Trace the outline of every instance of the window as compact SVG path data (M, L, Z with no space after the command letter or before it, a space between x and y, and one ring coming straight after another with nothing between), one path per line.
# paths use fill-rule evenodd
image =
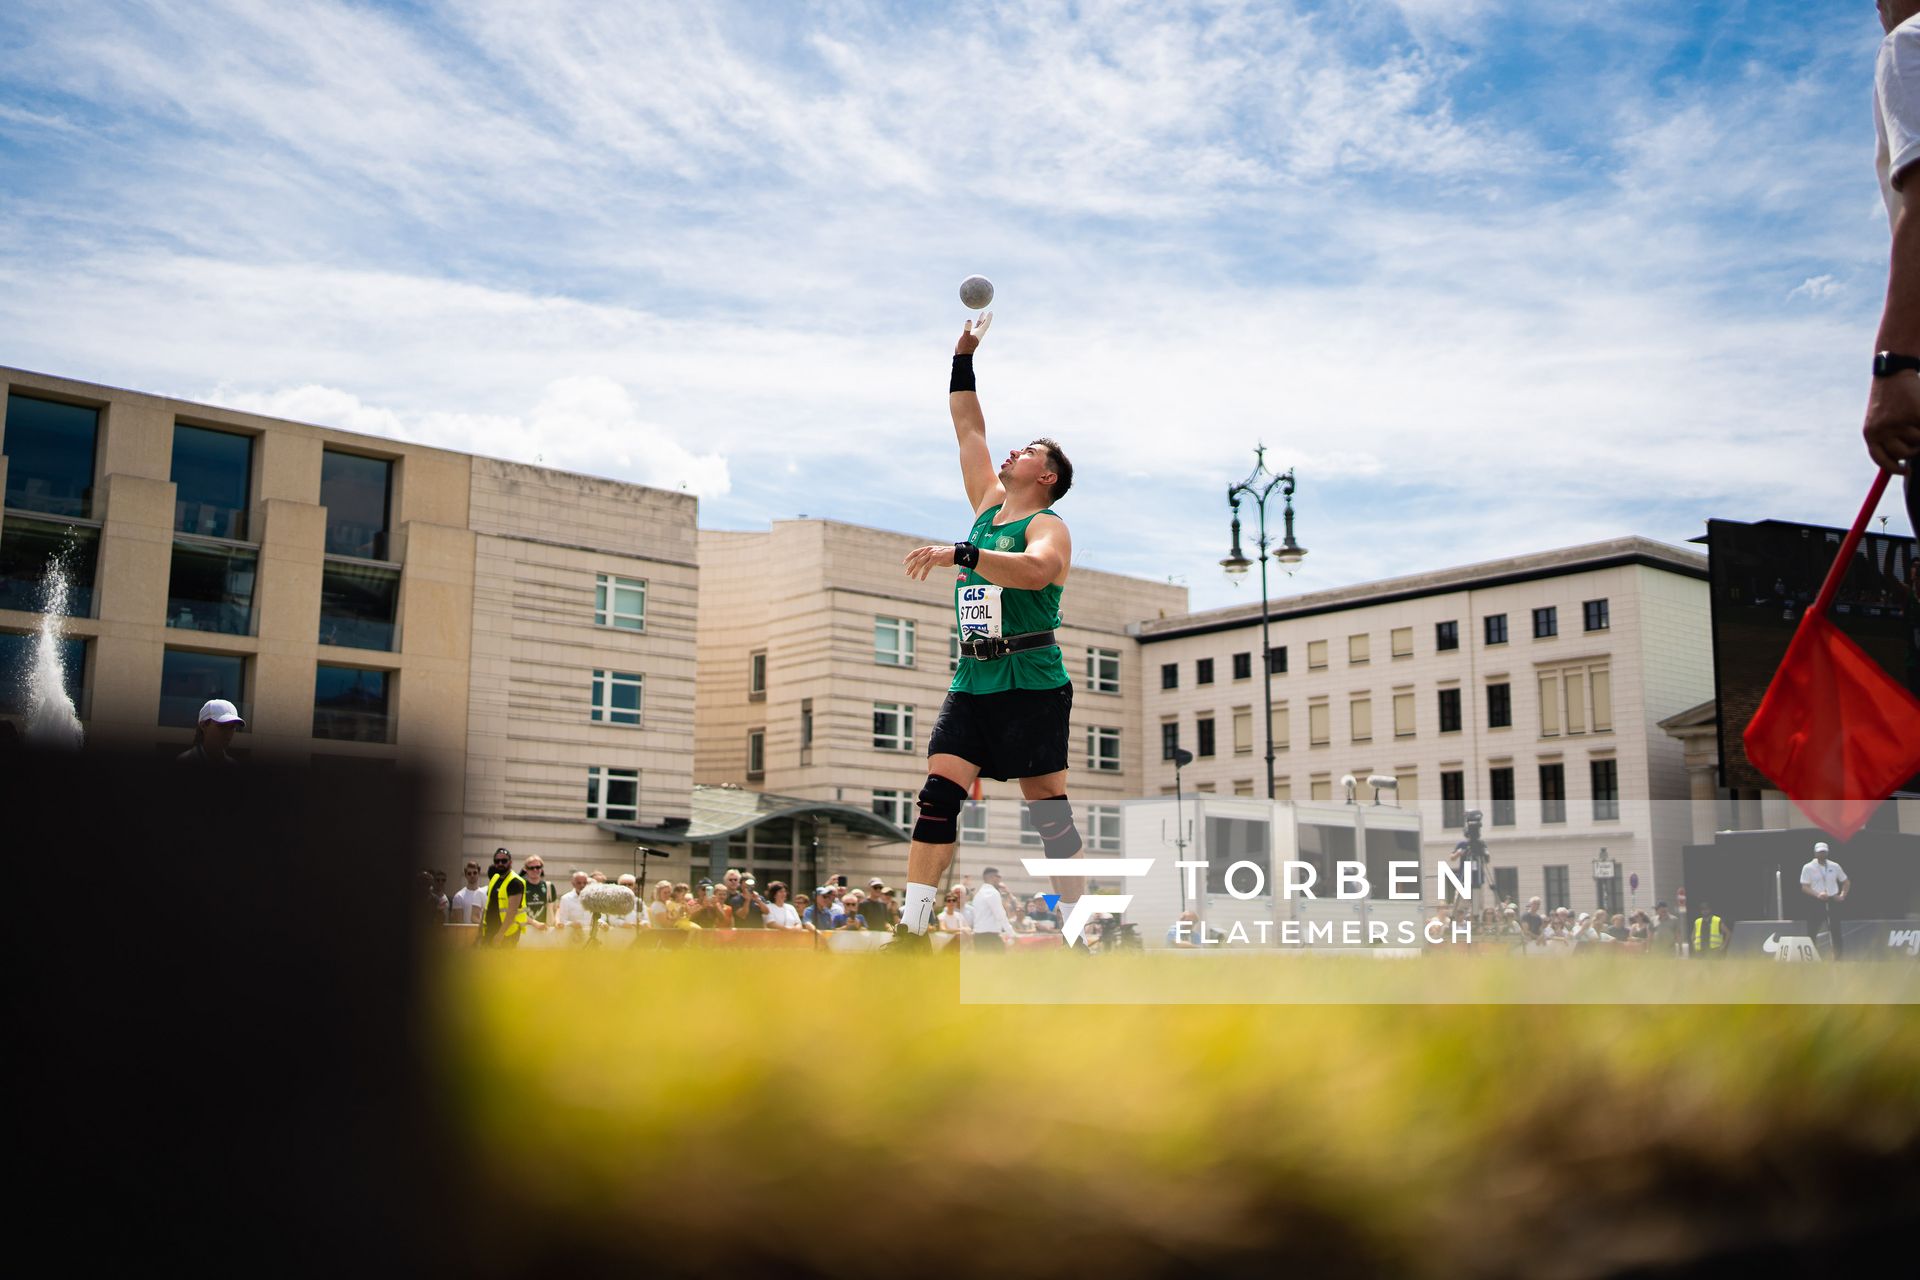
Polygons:
M1609 604L1607 598L1583 602L1584 629L1588 632L1610 629Z
M0 632L0 712L24 715L31 710L28 702L32 688L32 674L37 661L38 635ZM68 638L59 642L59 655L65 692L77 715L85 715L85 689L86 639ZM188 722L192 722L193 716L190 712Z
M764 699L766 692L767 660L767 652L763 650L749 653L749 669L748 692L749 699Z
M595 669L592 674L592 699L590 719L596 722L624 725L637 725L641 723L643 696L643 678L641 674Z
M1394 659L1413 656L1413 629L1410 627L1394 628L1390 633L1391 655Z
M1458 650L1459 645L1458 621L1454 620L1436 623L1436 651Z
M1085 842L1089 852L1115 854L1123 852L1121 828L1121 810L1119 806L1109 805L1090 805L1087 810L1086 829L1084 833Z
M1328 642L1324 640L1309 641L1308 650L1308 670L1324 670L1328 665Z
M1442 733L1459 732L1462 726L1461 713L1461 690L1456 687L1438 690L1439 731Z
M319 636L321 644L386 651L394 650L398 599L402 577L398 570L348 561L329 560L323 564Z
M386 671L326 665L317 666L313 736L318 738L383 743L393 741L393 724L390 712L393 674Z
M644 632L647 583L643 580L635 580L604 574L597 574L595 594L595 625Z
M1397 803L1399 807L1411 810L1418 808L1419 798L1418 775L1417 770L1408 769L1404 771L1395 771Z
M747 732L747 750L746 773L749 779L762 778L765 771L765 728L754 728Z
M11 509L80 518L91 518L99 410L11 394L7 400L3 451L7 459L4 505Z
M1569 888L1569 871L1566 865L1544 867L1544 909L1549 912L1561 907L1571 907Z
M1406 738L1416 736L1416 720L1415 695L1411 690L1394 692L1393 697L1394 731L1396 738Z
M1172 760L1179 747L1179 729L1177 721L1167 721L1162 723L1162 760Z
M1464 827L1465 811L1464 773L1456 770L1441 771L1442 824L1444 828L1458 829Z
M588 769L587 818L595 820L638 821L638 771L633 769L608 768L595 766Z
M392 462L326 449L323 454L320 501L326 509L325 553L362 559L388 560L388 527L391 491Z
M1254 793L1254 785L1251 779L1235 780L1233 787L1233 794L1237 797L1252 797Z
M1489 684L1486 689L1488 720L1488 728L1505 728L1511 726L1511 707L1510 684L1504 682Z
M178 534L246 540L253 440L250 436L178 424L174 427L171 478L176 487L174 529Z
M1495 826L1513 826L1516 820L1514 769L1510 766L1492 768L1489 775L1492 804L1491 822Z
M10 515L0 522L0 608L43 613L50 607L44 596L54 561L64 564L67 589L65 612L68 617L91 617L93 613L95 580L100 534L98 527L65 524Z
M1251 652L1237 653L1232 656L1232 668L1234 681L1250 679L1251 669Z
M908 752L913 751L913 707L903 704L875 702L873 709L873 745L875 749Z
M1372 702L1370 696L1350 699L1350 735L1353 742L1367 742L1372 740Z
M1259 870L1266 897L1272 897L1278 892L1271 862L1269 822L1265 819L1206 817L1203 848L1207 849L1206 893L1223 896L1227 891L1227 872L1237 862L1252 862ZM1232 877L1232 883L1244 891L1252 886L1253 877L1243 870Z
M1210 684L1214 682L1214 661L1210 658L1196 659L1196 684Z
M1309 703L1309 736L1310 746L1324 746L1330 742L1330 714L1329 705L1325 700Z
M915 620L876 616L874 632L874 661L880 666L915 667Z
M1489 615L1484 618L1484 643L1490 646L1507 643L1507 620L1504 614Z
M988 842L988 821L987 802L983 800L970 800L963 805L959 823L959 842L965 844L984 844Z
M1269 739L1275 751L1287 750L1290 746L1290 717L1287 703L1283 701L1274 704L1270 718L1269 731Z
M1328 802L1332 799L1331 786L1331 778L1327 775L1314 775L1310 778L1309 793L1309 801L1314 802Z
M174 543L171 559L166 620L170 628L249 636L252 630L252 600L256 582L258 552L216 543L181 540Z
M1093 692L1120 693L1120 653L1114 650L1089 647L1086 651L1086 672L1087 688Z
M813 699L802 699L800 709L800 764L805 765L810 764L814 732Z
M1370 663L1370 635L1366 634L1349 635L1348 642L1348 665L1365 665Z
M1557 606L1532 609L1534 638L1551 638L1557 635Z
M166 649L163 654L159 722L161 726L195 728L200 707L210 699L221 698L235 703L244 719L250 719L244 697L245 659L238 655L208 654Z
M1161 668L1162 690L1176 689L1178 685L1178 663L1164 663Z
M1492 877L1497 900L1504 904L1518 901L1519 891L1519 880L1517 867L1497 867L1492 869Z
M1252 753L1252 707L1243 707L1232 710L1233 751L1237 755L1246 755Z
M1196 747L1196 755L1200 757L1212 757L1215 753L1215 722L1213 716L1199 717L1196 721L1197 742Z
M1541 736L1555 736L1562 733L1606 732L1611 730L1611 694L1610 667L1599 664L1582 664L1539 672Z
M1116 727L1089 726L1087 730L1087 767L1093 771L1119 772L1121 768L1120 749L1120 729Z
M1286 645L1269 648L1267 661L1268 669L1271 674L1286 674L1288 670L1288 662Z
M1590 776L1593 799L1593 816L1595 821L1616 821L1620 817L1617 761L1611 757L1590 760Z
M911 820L913 801L909 791L895 789L875 789L872 794L872 813L905 830Z
M1020 806L1020 825L1019 842L1021 846L1036 847L1043 847L1043 841L1034 824L1029 803L1023 800Z
M1566 803L1564 765L1557 762L1538 765L1542 807L1541 821L1546 824L1566 823Z

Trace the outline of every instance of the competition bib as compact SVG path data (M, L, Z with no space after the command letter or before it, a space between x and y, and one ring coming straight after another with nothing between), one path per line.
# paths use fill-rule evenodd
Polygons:
M963 643L991 639L998 639L1003 637L1001 587L989 584L960 585L957 590L957 607L960 638Z

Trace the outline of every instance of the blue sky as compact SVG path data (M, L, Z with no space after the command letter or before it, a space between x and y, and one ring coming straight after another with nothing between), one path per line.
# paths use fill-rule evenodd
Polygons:
M1879 27L1869 0L1709 4L1414 0L1280 4L669 5L212 1L69 5L25 0L0 8L0 363L699 492L703 525L738 529L805 512L953 540L967 527L943 393L962 276L981 271L1000 289L979 375L993 449L1051 434L1074 456L1079 484L1063 505L1081 564L1185 582L1197 607L1247 598L1214 567L1226 546L1225 484L1248 471L1256 442L1299 473L1298 534L1312 553L1283 591L1323 587L1630 533L1683 541L1710 516L1846 522L1872 477L1857 433L1888 242L1871 163L1870 80Z

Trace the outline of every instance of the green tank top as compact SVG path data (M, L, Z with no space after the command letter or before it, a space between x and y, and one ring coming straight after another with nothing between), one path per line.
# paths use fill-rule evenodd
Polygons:
M1015 689L1042 690L1058 688L1069 680L1060 648L1056 644L984 661L962 654L949 690L989 695ZM1064 589L1055 583L1036 591L998 587L1001 634L1006 637L1056 629L1061 625L1059 606ZM1057 515L1048 509L998 527L992 523L1002 506L996 505L982 512L974 521L968 540L985 551L1019 553L1027 547L1026 531L1031 519L1040 514ZM955 588L955 621L966 639L962 618L963 599L970 589L992 586L971 569L958 576Z

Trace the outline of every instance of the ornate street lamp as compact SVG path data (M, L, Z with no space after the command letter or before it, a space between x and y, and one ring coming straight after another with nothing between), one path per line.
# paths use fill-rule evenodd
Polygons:
M1272 656L1269 632L1267 562L1269 557L1288 567L1301 562L1307 551L1295 541L1291 500L1296 488L1293 469L1277 475L1266 469L1263 445L1256 447L1256 466L1246 479L1229 486L1228 495L1232 515L1232 542L1230 555L1219 563L1230 576L1245 573L1253 564L1241 550L1239 509L1242 495L1253 498L1258 518L1258 556L1261 572L1261 618L1266 717L1266 739L1267 793L1270 801L1275 797L1275 753L1272 735ZM1283 497L1283 541L1272 549L1265 521L1265 503L1277 488Z

